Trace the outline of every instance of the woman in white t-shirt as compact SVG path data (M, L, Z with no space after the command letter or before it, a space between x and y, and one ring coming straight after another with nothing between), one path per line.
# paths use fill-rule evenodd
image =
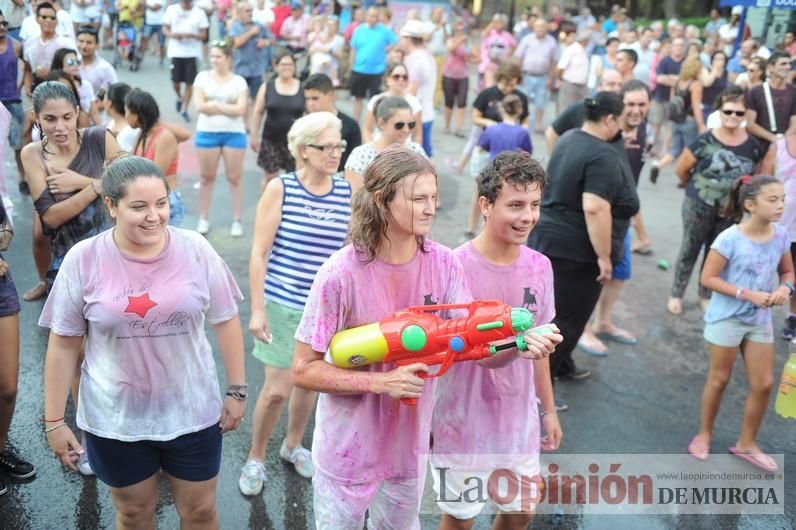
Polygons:
M112 83L105 92L102 102L103 109L110 119L106 124L106 128L114 134L121 149L127 152L133 153L140 131L137 129L130 127L125 117L125 98L132 89L127 83Z
M386 70L385 83L387 90L372 97L368 102L364 125L362 129L363 144L378 139L381 133L374 115L374 110L377 102L387 96L403 98L409 105L415 120L418 124L422 124L422 105L419 99L408 91L409 84L408 71L404 63L391 63ZM422 145L422 127L416 127L411 134L412 141Z
M116 510L116 528L154 528L160 476L169 483L182 528L218 528L216 489L221 457L223 433L238 428L246 411L247 392L243 352L244 344L237 303L243 297L228 267L203 236L169 226L168 183L156 163L140 157L126 156L110 164L102 177L103 200L116 226L74 245L66 255L38 323L51 330L45 366L44 430L50 447L63 465L75 471L79 455L86 454L97 477L109 486ZM86 355L79 372L81 378L76 423L87 434L84 447L64 420L67 397L83 347ZM213 351L204 330L206 321L214 328L227 382L226 393L221 394Z
M201 179L199 197L199 219L196 231L203 235L209 232L208 214L212 197L212 192L220 158L223 157L232 202L233 220L230 231L230 236L239 237L243 235L242 219L243 207L242 169L247 140L244 118L248 101L248 87L244 78L232 72L232 57L234 42L231 37L225 40L213 41L210 50L211 69L199 73L194 82L194 95L196 107L199 114L196 127L195 143L200 169Z

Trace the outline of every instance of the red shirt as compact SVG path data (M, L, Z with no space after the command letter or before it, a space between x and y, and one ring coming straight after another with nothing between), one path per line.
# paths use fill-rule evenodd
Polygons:
M274 14L274 21L271 28L274 34L277 38L281 38L281 29L284 22L291 14L291 6L284 4L282 5L273 7L272 9Z
M346 42L346 43L350 44L351 39L353 35L354 30L355 31L359 24L358 22L353 21L348 24L344 33L344 38Z

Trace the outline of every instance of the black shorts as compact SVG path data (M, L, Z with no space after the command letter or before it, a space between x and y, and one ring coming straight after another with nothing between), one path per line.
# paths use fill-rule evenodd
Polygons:
M381 92L381 83L383 74L363 74L355 72L352 72L350 80L350 92L353 97L360 98L371 97Z
M792 242L790 248L790 250L792 258L794 264L796 264L796 242Z
M168 441L145 441L127 442L96 436L86 431L86 446L89 462L97 477L110 487L121 488L130 486L144 481L162 469L171 475L182 480L197 482L209 480L216 476L220 469L222 442L221 427L216 422L209 427L199 431L183 435Z
M185 83L189 85L192 85L197 75L197 62L196 58L171 58L171 81L177 83Z
M449 78L443 76L442 82L445 104L445 108L453 108L454 104L458 108L465 108L467 105L467 95L469 87L469 79L467 78L461 79Z

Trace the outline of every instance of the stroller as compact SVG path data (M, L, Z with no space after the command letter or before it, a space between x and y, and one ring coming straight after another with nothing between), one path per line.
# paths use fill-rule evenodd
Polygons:
M117 26L115 33L115 44L113 58L113 66L118 69L124 62L128 62L130 70L134 72L138 70L141 62L140 51L140 33L134 25L128 22L120 22Z

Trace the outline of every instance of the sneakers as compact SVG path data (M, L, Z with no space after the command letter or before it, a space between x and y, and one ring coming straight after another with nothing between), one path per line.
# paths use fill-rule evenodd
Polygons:
M180 113L180 115L184 120L186 123L190 123L191 120L189 115L187 111L184 111Z
M235 220L232 224L230 230L230 236L235 237L243 237L243 227L241 221Z
M9 449L6 450L0 453L0 470L4 471L10 476L17 479L27 479L32 477L36 474L36 470L34 466L28 462L23 460Z
M785 321L785 325L782 331L782 338L786 340L793 340L796 336L796 316L788 316Z
M564 375L554 377L555 380L580 380L585 379L591 376L591 372L589 370L580 368L576 368L571 372Z
M92 476L95 474L90 464L88 458L86 450L80 455L77 464L77 468L79 473L85 476Z
M206 235L209 231L210 227L209 222L206 220L208 219L200 218L199 219L196 230L199 234L204 235Z
M263 463L256 460L248 460L243 467L239 480L239 488L242 494L248 496L259 495L263 488L266 475Z
M302 446L299 445L291 450L288 450L284 439L279 452L281 458L293 464L297 473L306 478L312 478L314 472L314 468L312 463L311 452Z

